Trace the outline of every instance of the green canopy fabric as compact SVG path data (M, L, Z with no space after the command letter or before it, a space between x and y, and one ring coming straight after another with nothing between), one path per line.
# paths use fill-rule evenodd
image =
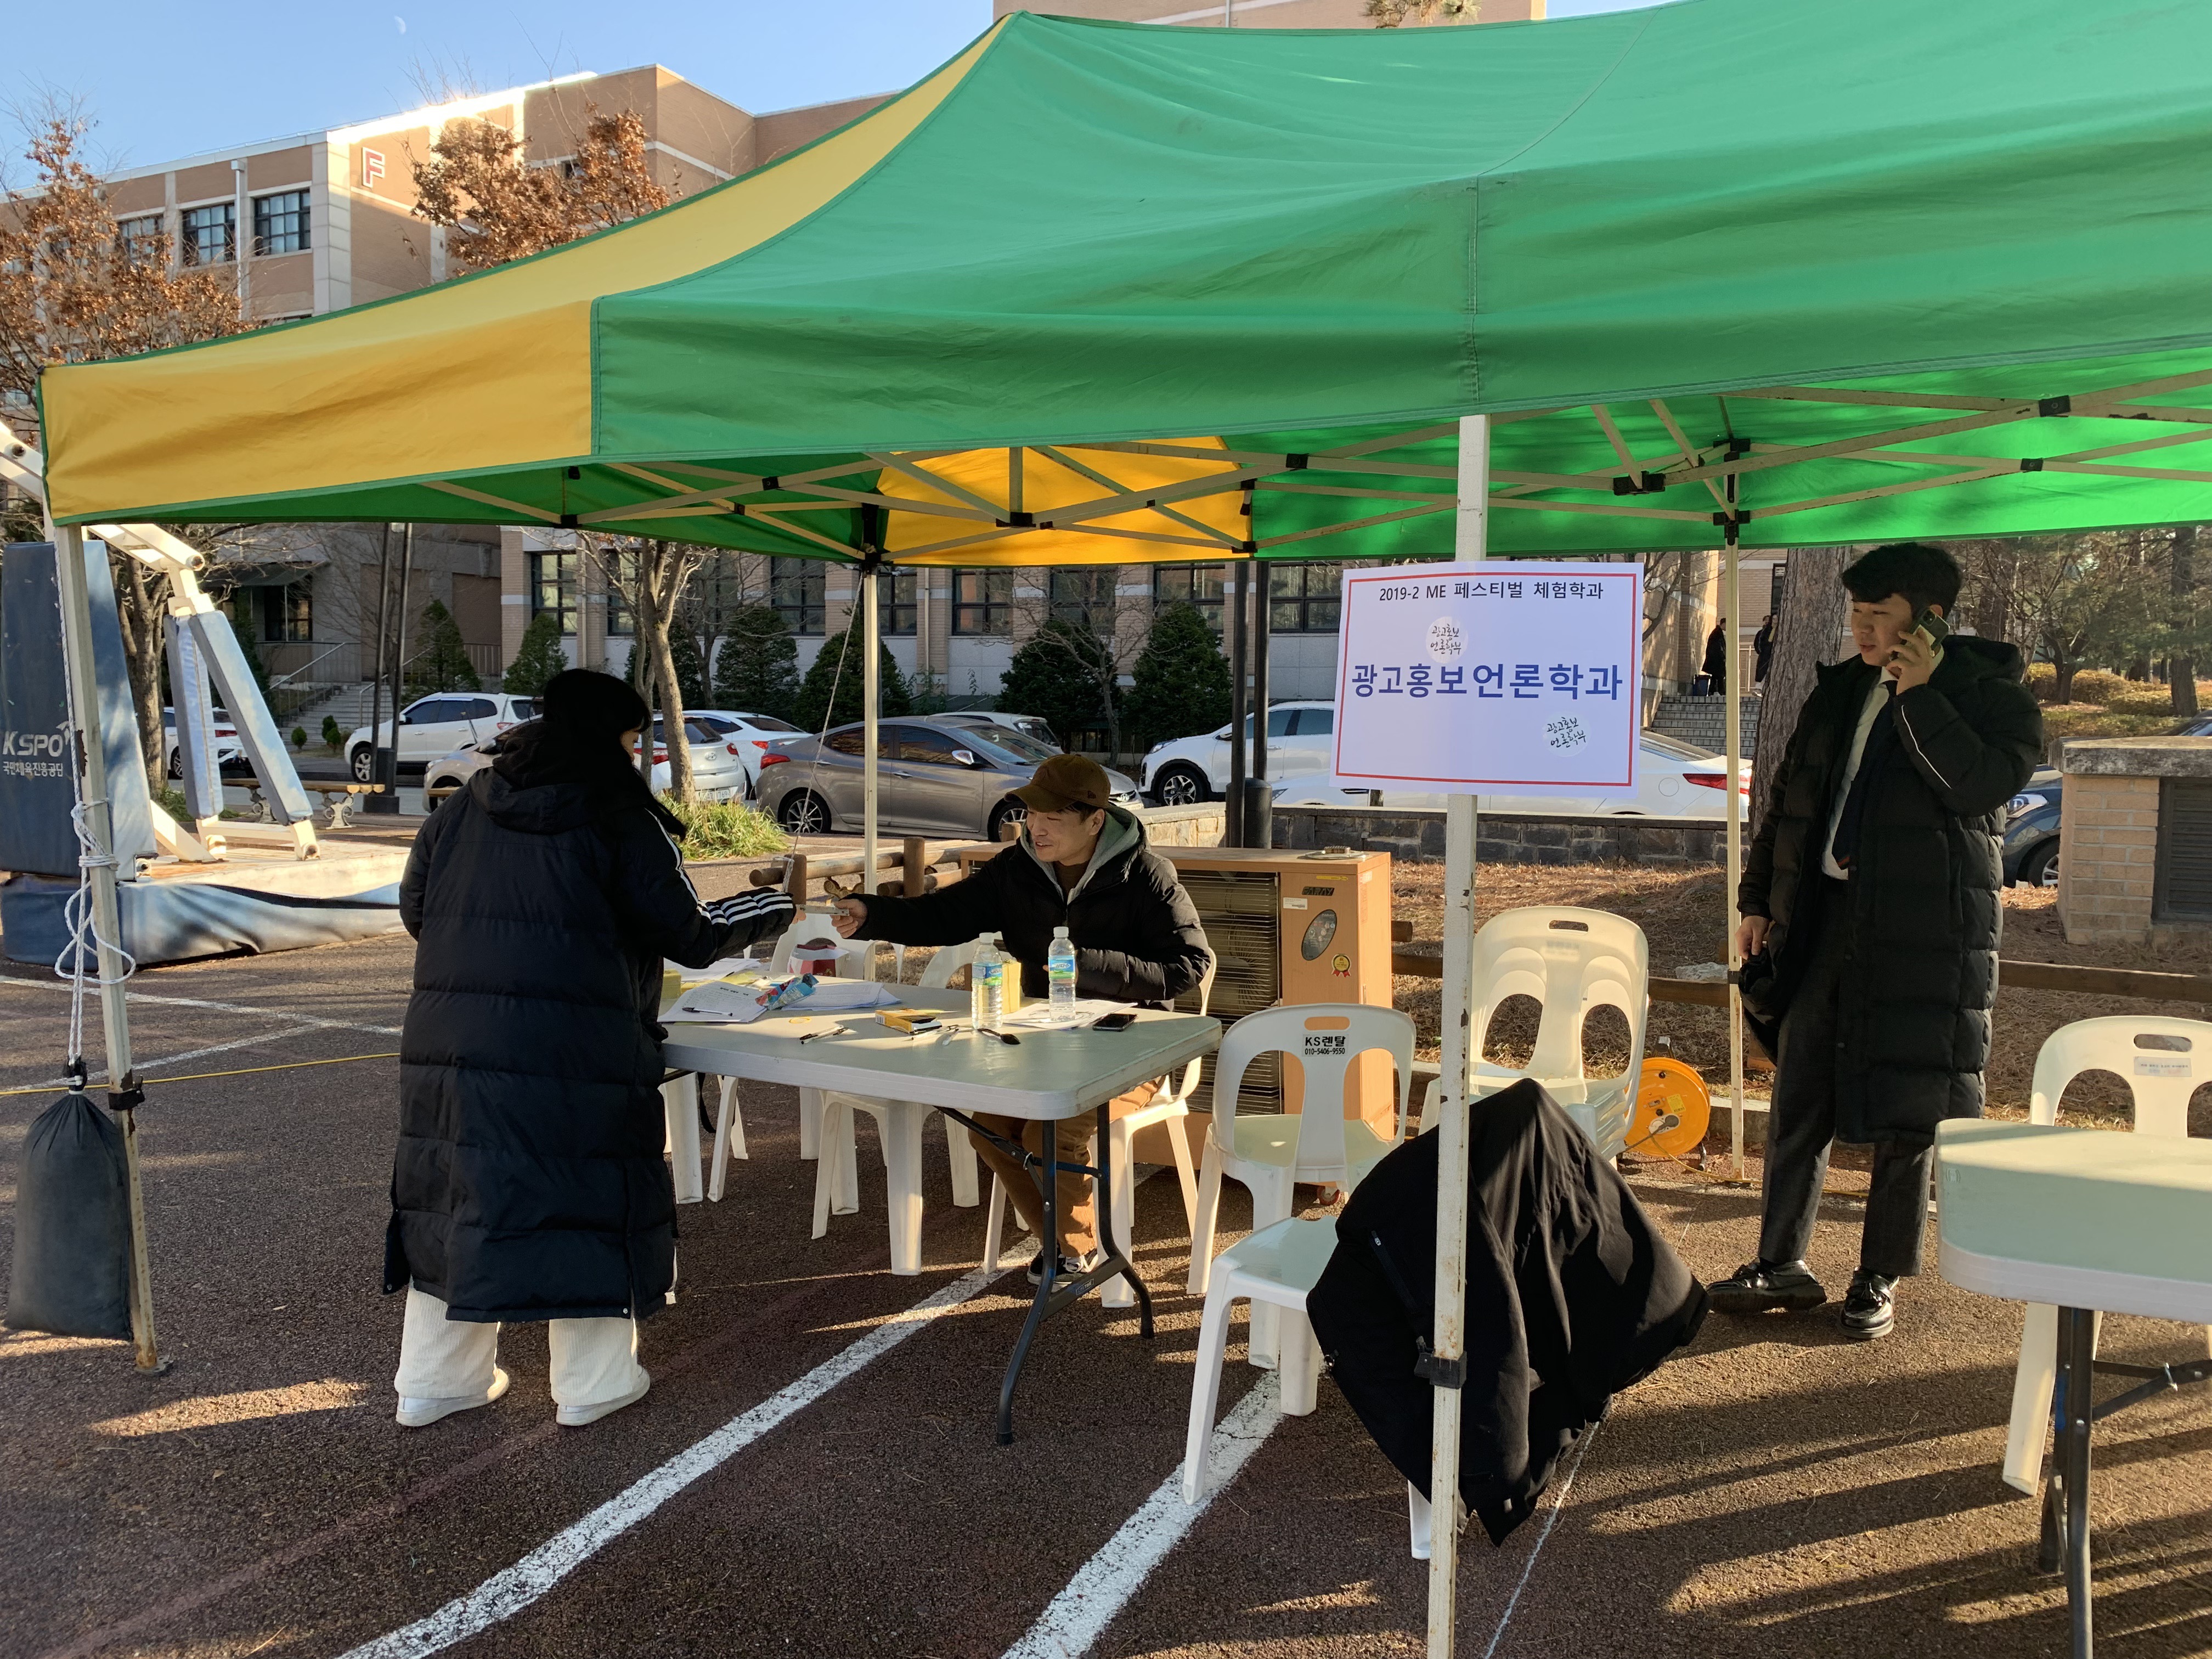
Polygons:
M1747 546L2069 530L2211 518L2212 7L2153 0L1692 0L1581 20L1410 31L1188 30L1013 15L910 94L799 155L580 245L386 303L198 348L49 372L44 391L50 489L63 519L542 521L823 556L888 543L902 561L1024 563L1048 522L1006 489L945 486L931 466L948 453L1043 447L1093 495L1048 509L1108 556L1400 557L1449 551L1458 416L1493 415L1492 550L1556 553L1714 545L1731 514ZM1203 475L1163 489L1132 447L1219 441ZM1249 515L1228 527L1189 504L1249 492ZM934 540L889 533L882 513L944 520Z

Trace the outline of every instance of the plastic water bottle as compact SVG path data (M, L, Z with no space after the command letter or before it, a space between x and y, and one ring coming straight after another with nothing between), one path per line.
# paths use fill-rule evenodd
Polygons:
M977 1030L994 1030L1000 1025L1005 1012L1004 990L1006 959L998 947L1000 935L994 933L985 935L983 944L970 964L972 1024Z
M1076 953L1066 926L1055 927L1047 960L1050 1012L1056 1018L1073 1018L1076 999Z

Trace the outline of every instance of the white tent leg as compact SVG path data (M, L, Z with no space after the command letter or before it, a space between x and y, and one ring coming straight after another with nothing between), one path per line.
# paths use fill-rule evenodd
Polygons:
M1452 794L1446 799L1446 850L1440 1058L1437 1239L1433 1358L1448 1374L1463 1360L1468 1142L1468 1083L1479 1034L1472 1030L1477 801L1472 794ZM1429 1580L1428 1659L1450 1659L1455 1638L1459 1533L1457 1478L1460 1460L1462 1391L1455 1383L1433 1388L1433 1430L1430 1504L1433 1517ZM1488 419L1475 415L1461 420L1455 556L1461 560L1480 559L1486 550L1489 450Z
M84 534L76 526L57 526L51 532L56 548L58 584L63 617L69 704L81 763L85 825L91 848L90 884L110 1101L136 1088L136 1079L125 994L110 795L93 644ZM118 1111L125 1142L131 1255L131 1317L137 1369L151 1374L167 1368L158 1354L150 1291L150 1277L135 1113L127 1104Z
M1729 694L1725 708L1727 781L1726 881L1723 917L1727 932L1726 958L1731 971L1729 995L1731 1122L1731 1175L1741 1181L1745 1174L1744 1026L1741 995L1735 976L1743 962L1735 945L1735 896L1741 873L1743 806L1739 782L1741 763L1742 673L1738 647L1741 592L1739 552L1735 526L1730 524L1724 553L1723 602Z
M864 727L863 775L863 854L860 890L863 896L872 897L876 890L878 824L880 651L878 562L872 551L860 570L859 595L863 615L863 703ZM875 978L877 952L870 950L865 977Z

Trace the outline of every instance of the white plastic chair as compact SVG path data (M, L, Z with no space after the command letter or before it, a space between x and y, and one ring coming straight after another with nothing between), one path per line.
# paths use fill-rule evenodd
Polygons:
M1352 1188L1406 1135L1414 1037L1413 1022L1402 1012L1369 1005L1320 1003L1271 1008L1244 1017L1228 1030L1217 1054L1212 1114L1203 1152L1188 1284L1192 1294L1207 1294L1222 1180L1237 1179L1252 1192L1255 1233L1291 1216L1294 1184L1303 1182ZM1395 1066L1397 1103L1393 1133L1386 1139L1361 1119L1346 1120L1343 1106L1352 1060L1372 1048L1389 1052ZM1302 1109L1297 1113L1237 1114L1235 1103L1250 1061L1270 1051L1292 1054L1303 1071ZM1249 1350L1253 1364L1274 1364L1274 1317L1265 1304L1255 1305Z
M1263 1306L1279 1321L1280 1407L1285 1415L1307 1415L1316 1409L1321 1353L1305 1313L1308 1293L1324 1272L1337 1242L1333 1220L1292 1218L1255 1231L1213 1261L1199 1337L1183 1467L1182 1495L1187 1504L1199 1502L1218 1406L1231 1306L1237 1299L1249 1299L1255 1328ZM1430 1504L1410 1482L1407 1490L1412 1554L1419 1560L1430 1558Z
M2053 1033L2040 1048L2032 1079L2029 1121L2041 1126L2056 1124L2059 1100L2071 1080L2090 1070L2114 1073L2127 1085L2132 1098L2134 1133L2186 1139L2189 1099L2197 1085L2212 1079L2212 1024L2167 1016L2124 1015L2075 1021ZM2026 1312L2002 1472L2006 1483L2032 1495L2040 1480L2057 1370L2057 1309L2030 1303ZM2208 1328L2208 1351L2212 1351L2212 1328Z
M1572 907L1532 905L1493 916L1475 935L1473 975L1477 1002L1471 1028L1480 1043L1500 1004L1510 995L1531 995L1542 1004L1536 1040L1527 1067L1518 1070L1477 1059L1471 1094L1477 1100L1530 1077L1543 1085L1607 1159L1624 1150L1643 1062L1649 1003L1648 941L1636 924L1612 913ZM1614 1078L1589 1078L1583 1070L1583 1033L1588 1016L1601 1006L1620 1009L1630 1027L1629 1058L1626 1072Z
M819 1134L812 1237L824 1237L831 1213L855 1213L859 1208L854 1113L866 1112L875 1118L886 1170L888 1222L893 1273L905 1276L919 1273L923 1205L921 1173L923 1126L941 1115L919 1103L863 1097L838 1091L807 1091L804 1093L817 1095ZM955 1205L967 1208L978 1203L979 1162L970 1139L956 1123L945 1120L947 1155ZM922 973L923 988L946 989L954 973L970 963L982 943L981 939L939 950Z
M1188 1119L1190 1098L1201 1082L1204 1058L1189 1061L1182 1076L1141 1109L1109 1121L1113 1164L1128 1177L1133 1172L1135 1135L1148 1127ZM1005 1221L1010 1207L1002 1177L994 1173L988 1205L983 1261L995 1269L1002 1257ZM1179 1126L1167 1131L1182 1194L1187 1235L1195 1222L1197 1185L1185 1130ZM1133 1261L1134 1181L1125 1177L1111 1196L1110 1233L1124 1258ZM1101 1304L1110 1309L1135 1305L1134 1290L1118 1274L1101 1289ZM1198 1013L1206 1013L1217 967L1211 962L1198 989Z

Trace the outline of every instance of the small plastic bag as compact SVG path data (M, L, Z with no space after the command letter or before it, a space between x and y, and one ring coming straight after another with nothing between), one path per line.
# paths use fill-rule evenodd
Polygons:
M130 1339L130 1241L125 1158L122 1130L88 1097L74 1091L60 1098L33 1121L24 1143L18 1182L12 1269L6 1320L10 1328L88 1338Z

